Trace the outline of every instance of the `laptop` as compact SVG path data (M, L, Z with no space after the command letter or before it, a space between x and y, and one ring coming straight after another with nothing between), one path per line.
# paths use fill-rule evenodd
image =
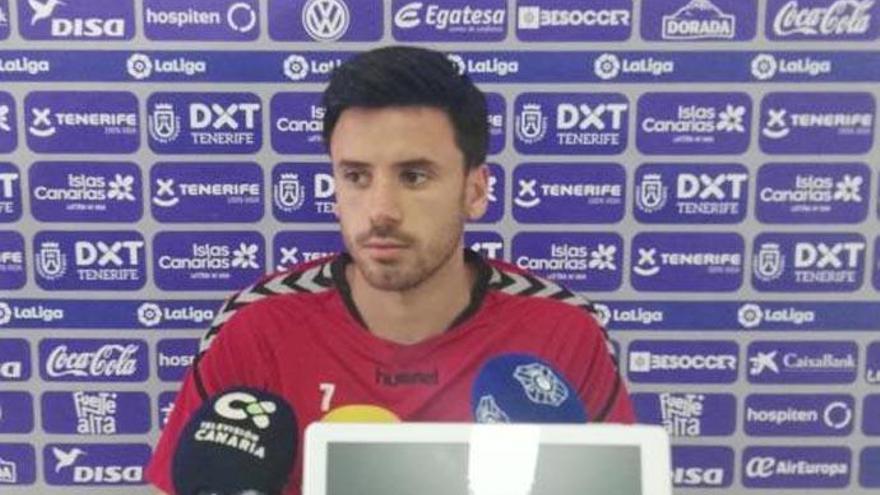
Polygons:
M459 423L314 423L306 429L303 495L668 495L672 495L670 448L667 432L659 426L600 424L481 424Z

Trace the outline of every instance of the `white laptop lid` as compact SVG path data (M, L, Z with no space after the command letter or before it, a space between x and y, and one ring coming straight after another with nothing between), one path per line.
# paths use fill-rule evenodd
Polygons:
M657 426L597 424L575 425L432 423L385 423L381 424L313 423L306 430L303 495L672 495L669 440L665 430Z

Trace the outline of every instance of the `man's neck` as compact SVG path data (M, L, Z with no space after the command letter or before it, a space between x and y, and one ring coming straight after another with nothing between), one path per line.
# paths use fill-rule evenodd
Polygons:
M372 287L352 263L347 265L345 275L350 287L353 301L370 332L384 339L401 344L412 344L425 340L446 330L469 305L476 278L476 268L468 265L460 251L428 279L414 288L406 291L384 291Z

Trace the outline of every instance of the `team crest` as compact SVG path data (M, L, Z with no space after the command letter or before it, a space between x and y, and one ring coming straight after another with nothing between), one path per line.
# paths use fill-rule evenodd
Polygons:
M176 114L172 105L167 103L160 103L155 105L152 113L149 118L149 132L152 138L157 142L165 144L176 140L180 132L180 119Z
M516 366L513 376L522 386L529 400L537 404L559 407L568 397L569 393L566 386L554 373L551 369L544 365L539 363L530 363L532 364Z
M517 117L515 131L518 139L527 144L532 144L543 139L546 133L547 127L547 118L544 116L540 105L536 104L525 104Z
M62 252L58 243L52 242L46 242L41 244L39 251L35 256L36 270L41 277L47 280L55 280L64 276L66 272L67 266L66 256Z
M497 404L493 396L491 395L483 395L479 401L474 416L477 423L509 423L510 421L508 416Z
M636 187L636 203L638 208L647 213L652 213L661 209L666 205L668 192L668 187L664 187L660 174L647 174L643 176L641 183Z
M755 276L759 279L765 282L770 282L779 278L783 274L785 263L784 256L782 256L779 245L775 243L766 243L761 245L760 249L755 255L753 263L753 271Z
M285 173L280 175L280 179L274 188L274 199L277 206L283 211L288 212L299 210L305 202L305 188L300 182L298 174Z

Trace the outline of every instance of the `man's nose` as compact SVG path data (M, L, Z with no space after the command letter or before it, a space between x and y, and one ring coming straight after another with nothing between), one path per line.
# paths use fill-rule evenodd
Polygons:
M402 210L400 202L400 194L399 187L391 177L377 177L370 188L368 205L369 211L369 217L372 224L376 226L387 226L399 224L402 219Z

